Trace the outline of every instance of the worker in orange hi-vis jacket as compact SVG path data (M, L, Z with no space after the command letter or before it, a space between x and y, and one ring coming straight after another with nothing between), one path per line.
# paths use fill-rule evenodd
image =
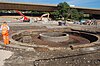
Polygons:
M4 21L2 25L1 26L2 33L4 42L5 45L9 44L9 35L8 30L9 32L9 27L5 21Z

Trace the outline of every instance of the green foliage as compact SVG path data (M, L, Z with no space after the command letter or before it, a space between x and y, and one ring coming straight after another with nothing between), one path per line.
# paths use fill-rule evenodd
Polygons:
M50 13L52 14L50 15L53 15L53 18L56 19L60 19L64 18L64 20L67 19L68 15L68 12L70 8L68 4L65 2L61 3L60 2L57 6L58 10Z
M82 12L79 12L80 18L79 16L79 21L83 19L84 19L84 12L80 11Z
M65 2L61 3L60 2L57 6L58 10L50 13L52 16L53 14L53 19L60 19L64 18L64 20L70 19L75 20L79 20L83 18L83 14L85 13L81 12L80 12L76 9L71 9L69 5Z
M40 14L40 12L36 11L32 11L32 14Z
M66 19L68 15L68 12L70 8L68 4L65 2L61 3L60 3L57 5L59 14L60 16L60 18L62 18Z
M82 12L80 12L76 9L71 9L69 13L70 15L70 19L75 20L81 20L83 17L84 13Z
M53 11L55 12L50 12L50 13L52 16L53 14L52 19L57 20L58 20L60 16L59 11Z
M58 9L63 10L61 11L66 11L66 9L70 7L69 6L66 2L62 2L64 3L60 3L57 5Z
M71 19L74 20L79 20L80 15L77 9L71 9Z

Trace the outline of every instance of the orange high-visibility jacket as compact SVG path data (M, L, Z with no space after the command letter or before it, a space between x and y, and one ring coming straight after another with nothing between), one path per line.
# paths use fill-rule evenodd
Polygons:
M4 34L8 33L9 27L7 24L2 24L1 26L2 34Z

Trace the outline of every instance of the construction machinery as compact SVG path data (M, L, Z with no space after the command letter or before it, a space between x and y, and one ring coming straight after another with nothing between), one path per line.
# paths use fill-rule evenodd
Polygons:
M20 12L21 11L15 10L16 12L22 16L23 17L19 20L22 20L24 22L29 22L30 20L31 19L27 17Z
M34 18L34 21L37 21L35 22L40 21L46 21L50 20L49 15L51 14L47 13L45 14L44 14L39 17ZM45 19L45 17L46 17L46 18Z
M47 13L45 14L43 14L39 19L38 17L33 20L35 21L48 21L49 19L49 15L51 14ZM21 11L15 10L16 12L22 16L23 17L19 20L22 20L24 22L30 22L30 18L27 17L20 12ZM43 18L46 17L48 18Z
M40 17L42 21L43 19L43 17L47 16L48 21L49 19L49 15L51 14L47 13L45 14L44 14Z

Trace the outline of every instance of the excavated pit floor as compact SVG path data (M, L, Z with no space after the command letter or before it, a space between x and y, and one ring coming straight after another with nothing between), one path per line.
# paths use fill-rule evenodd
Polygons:
M89 40L86 39L79 36L71 35L69 35L69 40L67 41L62 42L58 42L58 43L44 40L42 40L38 38L40 36L38 35L33 35L32 37L32 41L37 44L40 45L47 45L53 47L66 47L70 45L71 44L81 44L90 43Z

